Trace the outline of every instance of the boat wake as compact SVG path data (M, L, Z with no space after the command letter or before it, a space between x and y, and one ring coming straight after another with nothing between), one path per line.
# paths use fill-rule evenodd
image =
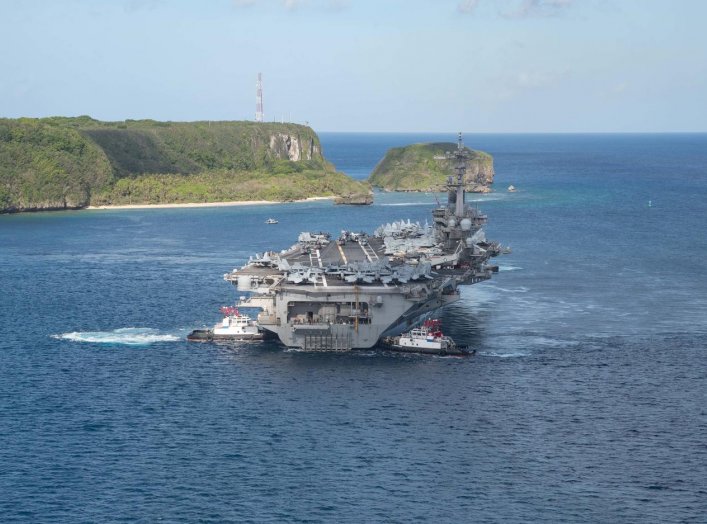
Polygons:
M175 335L162 332L156 329L150 328L131 327L117 329L110 331L78 332L74 332L52 335L52 338L77 342L107 344L117 344L137 346L140 345L147 345L159 342L171 342L180 340L181 338Z
M501 353L493 351L481 351L476 354L487 357L504 358L515 358L526 357L530 354L526 352L517 352Z
M500 266L499 264L499 270L504 272L507 271L511 271L522 270L523 268L521 267L509 265L505 265L501 264Z
M482 194L476 197L471 197L467 198L466 202L485 202L502 200L506 199L506 195L498 193L485 193L487 194Z

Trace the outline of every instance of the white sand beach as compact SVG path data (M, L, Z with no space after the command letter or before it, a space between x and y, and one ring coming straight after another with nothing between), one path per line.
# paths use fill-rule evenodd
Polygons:
M89 206L83 209L90 210L109 210L132 209L154 209L181 208L221 207L256 205L278 204L289 203L286 202L259 200L257 201L241 201L219 202L195 203L152 204L107 205L101 206ZM333 200L334 196L325 196L323 197L312 197L305 199L294 201L295 202L302 202L324 200Z

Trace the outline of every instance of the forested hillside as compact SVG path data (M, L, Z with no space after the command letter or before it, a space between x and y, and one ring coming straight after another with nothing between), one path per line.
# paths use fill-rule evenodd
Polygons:
M310 127L293 124L242 122L161 122L148 120L117 122L102 122L86 117L54 117L41 119L0 119L0 212L52 209L82 208L88 205L205 202L240 200L293 200L307 197L367 193L368 187L339 173L322 156L320 140Z

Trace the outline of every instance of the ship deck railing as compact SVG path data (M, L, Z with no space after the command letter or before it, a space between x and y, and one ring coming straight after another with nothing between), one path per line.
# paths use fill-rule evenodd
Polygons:
M305 326L319 326L324 325L328 326L333 325L352 325L358 322L358 324L371 324L371 317L364 314L355 315L337 314L338 315L313 316L311 319L306 317L293 317L288 320L288 324L294 327Z

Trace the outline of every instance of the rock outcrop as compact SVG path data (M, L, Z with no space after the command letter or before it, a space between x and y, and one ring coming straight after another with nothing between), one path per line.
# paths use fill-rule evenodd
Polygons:
M377 165L368 180L371 185L390 191L440 191L446 183L447 177L454 174L454 162L449 160L446 153L455 150L457 145L453 143L429 143L427 144L415 144L404 147L390 149ZM494 177L493 158L487 153L466 148L469 155L467 166L466 179L471 192L489 192Z
M270 135L269 147L272 152L280 158L287 159L291 161L310 160L321 157L320 147L315 142L312 137L306 137L302 140L299 135L276 132Z
M368 193L364 193L344 195L339 196L335 197L334 203L338 205L369 205L373 204L374 199L372 191Z

